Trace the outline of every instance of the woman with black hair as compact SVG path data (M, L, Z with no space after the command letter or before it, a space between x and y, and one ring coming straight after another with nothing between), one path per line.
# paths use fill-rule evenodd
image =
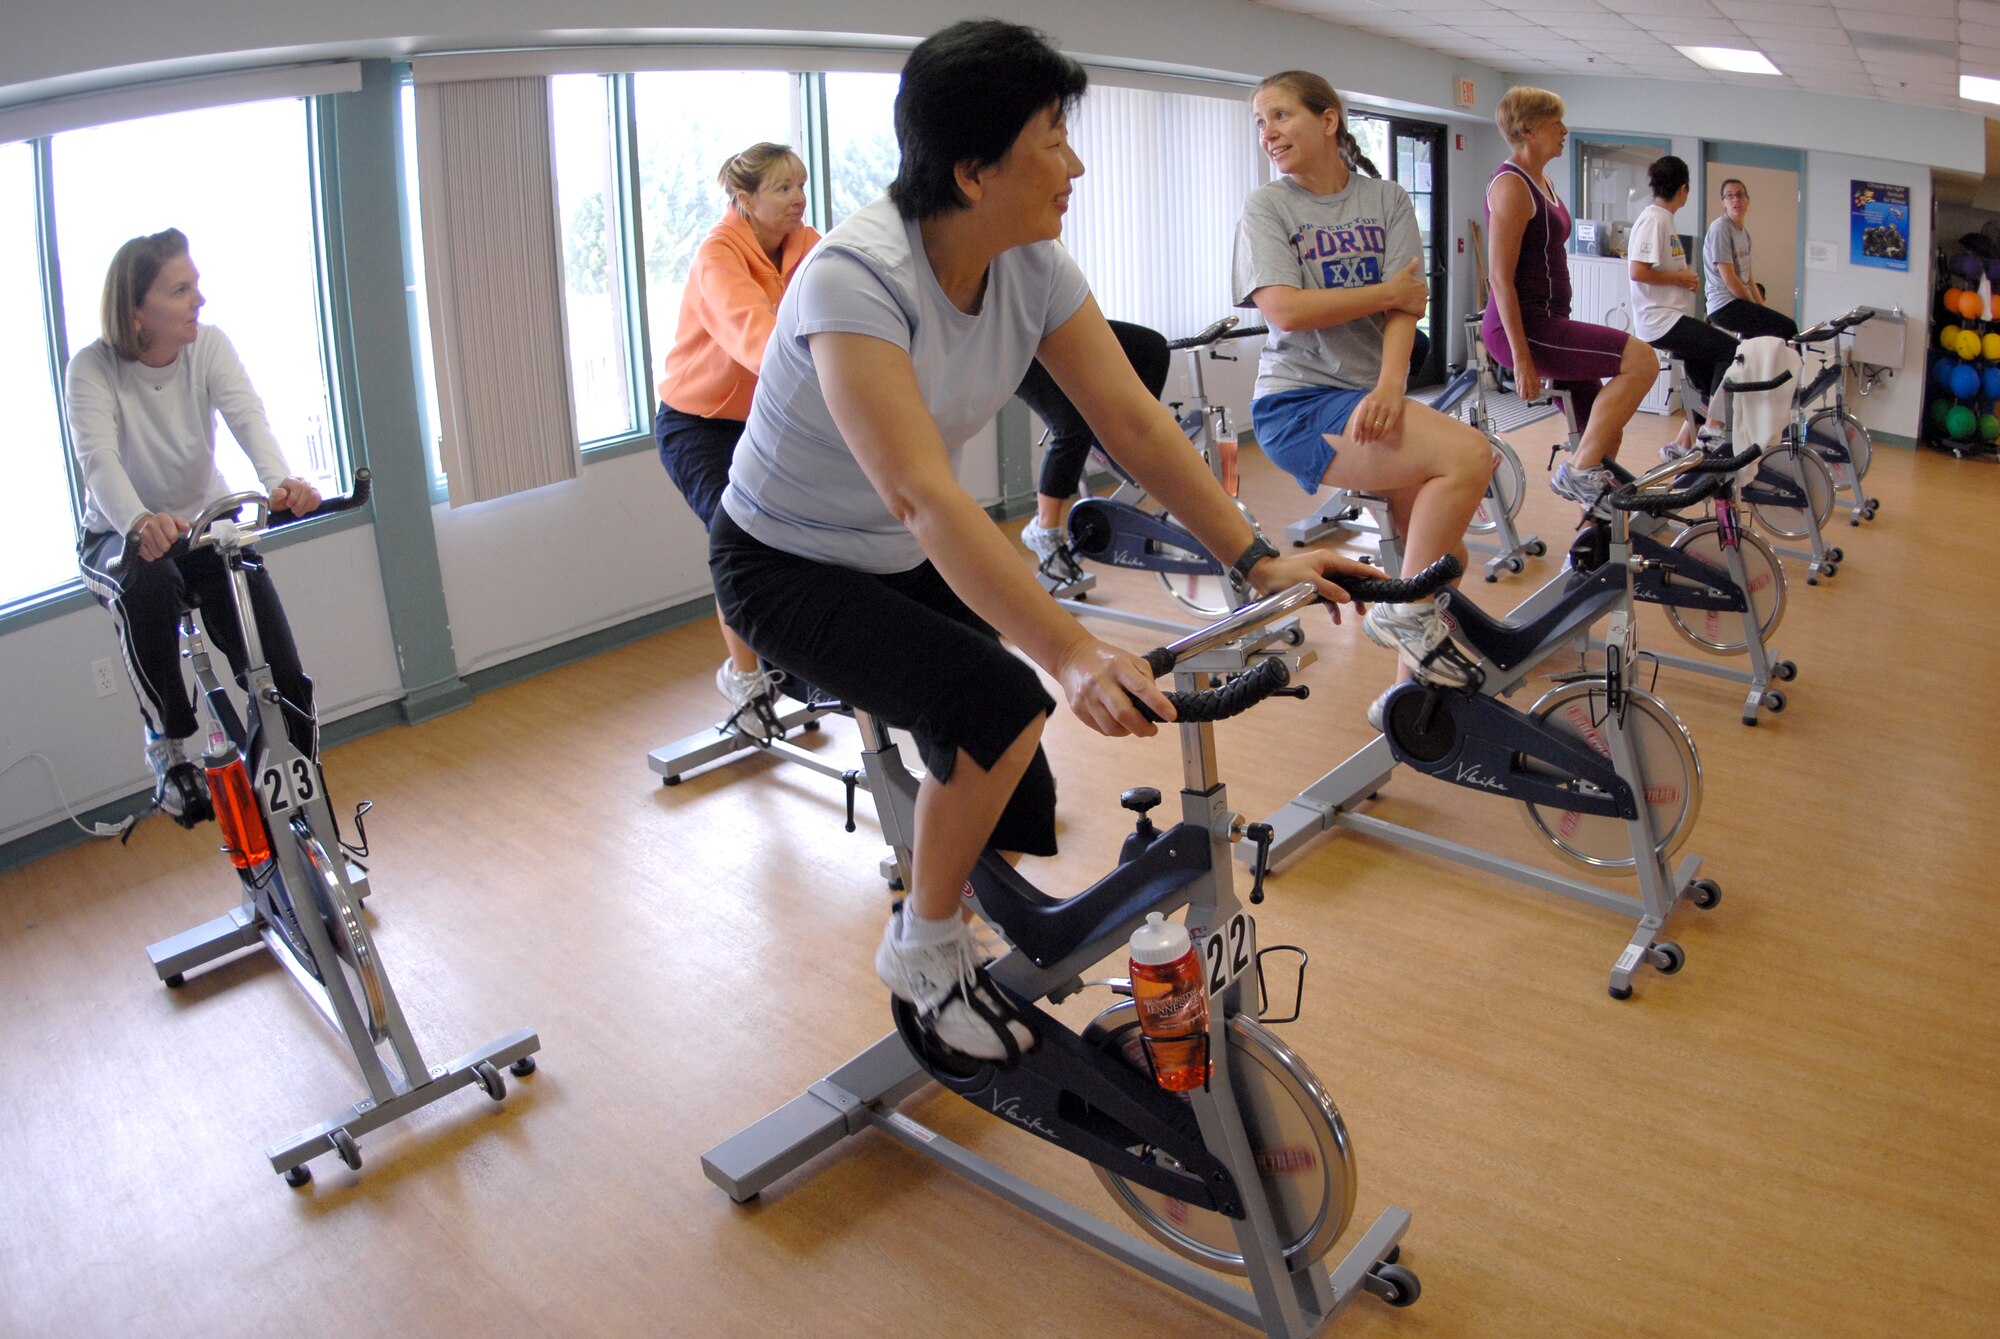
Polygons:
M1705 397L1712 397L1737 351L1737 338L1698 318L1696 300L1702 286L1702 275L1691 266L1674 224L1674 214L1687 203L1691 177L1685 161L1669 154L1654 161L1647 170L1654 201L1641 212L1631 230L1627 252L1631 290L1634 336L1684 362L1691 378ZM1672 454L1690 449L1698 406L1686 406L1687 416Z
M963 885L980 850L1054 853L1054 783L1038 742L1053 701L1032 668L1000 645L1001 635L1058 683L1076 716L1105 735L1154 734L1132 698L1169 720L1174 713L1142 660L1089 634L1038 586L1012 544L955 476L962 445L995 415L1038 357L1108 450L1212 551L1265 591L1311 578L1329 600L1345 598L1323 572L1370 570L1318 552L1282 558L1250 528L1133 371L1058 238L1073 181L1083 170L1066 137L1066 113L1086 88L1085 73L1032 29L981 19L943 29L911 52L894 108L902 164L888 196L850 215L805 260L781 303L753 405L712 530L712 569L724 619L775 666L914 734L927 771L917 799L910 894L889 921L876 960L878 974L944 1046L1001 1060L1031 1038L974 976L980 957L960 910Z

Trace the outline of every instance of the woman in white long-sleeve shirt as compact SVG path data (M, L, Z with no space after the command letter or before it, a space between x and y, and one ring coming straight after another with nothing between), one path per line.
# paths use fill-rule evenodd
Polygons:
M232 491L215 465L215 421L218 411L254 467L274 506L304 515L321 500L313 486L291 476L262 405L232 345L219 330L199 324L203 298L184 234L172 229L122 244L106 275L101 312L104 336L73 355L65 389L71 438L88 496L79 563L85 585L111 613L146 726L146 751L161 808L188 824L199 815L200 773L190 762L187 741L197 728L192 703L180 670L176 628L182 609L200 608L209 639L243 678L244 644L229 598L225 568L213 549L166 556L194 513ZM264 654L284 699L292 740L303 752L313 750L312 692L273 584L260 564L249 572L251 597ZM121 578L107 570L125 535L137 532L141 561Z

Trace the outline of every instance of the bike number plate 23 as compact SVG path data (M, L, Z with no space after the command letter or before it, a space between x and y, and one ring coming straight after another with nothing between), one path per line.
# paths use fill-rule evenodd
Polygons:
M284 813L310 802L318 795L311 761L303 757L292 757L284 765L270 764L259 773L259 789L267 810L273 814Z
M1254 959L1253 925L1250 916L1240 909L1214 932L1204 937L1202 944L1208 993L1211 999L1215 998L1243 971L1250 967Z

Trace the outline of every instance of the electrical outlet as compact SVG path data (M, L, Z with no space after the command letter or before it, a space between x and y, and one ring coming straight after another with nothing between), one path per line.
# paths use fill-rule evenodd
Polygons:
M112 695L116 690L116 668L111 658L100 658L90 663L96 695L100 698Z

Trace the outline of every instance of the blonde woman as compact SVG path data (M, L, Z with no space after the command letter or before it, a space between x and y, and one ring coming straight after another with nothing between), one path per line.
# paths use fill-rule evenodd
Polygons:
M788 146L764 142L733 155L723 166L718 179L730 204L697 251L683 296L674 345L666 358L653 430L666 472L705 526L711 525L739 438L743 433L781 296L820 234L804 224L806 171L803 162ZM720 626L728 655L716 674L717 689L737 712L773 690L774 677L762 669L757 656L724 621Z
M1562 98L1546 90L1523 86L1508 90L1496 108L1496 123L1513 150L1487 189L1490 299L1482 323L1482 338L1496 358L1515 372L1518 393L1526 401L1542 397L1544 381L1570 392L1575 413L1584 426L1574 460L1559 465L1551 481L1552 490L1591 512L1612 483L1604 462L1615 458L1625 427L1658 374L1658 358L1646 344L1623 331L1570 319L1572 293L1566 250L1573 220L1546 175L1547 165L1562 153L1567 134Z

